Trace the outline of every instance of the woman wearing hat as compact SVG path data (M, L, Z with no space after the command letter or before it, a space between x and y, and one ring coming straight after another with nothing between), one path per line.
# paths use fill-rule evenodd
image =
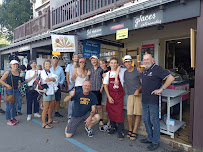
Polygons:
M75 90L82 90L82 86L84 82L84 81L88 79L87 72L88 74L88 70L86 68L85 70L86 62L84 58L81 58L79 61L79 67L74 69L72 76L71 81L75 81Z
M20 103L21 101L21 96L19 91L20 85L19 81L23 82L22 81L22 77L21 79L20 74L18 71L18 65L19 65L17 60L12 60L10 63L10 67L11 67L10 71L6 71L2 77L1 76L0 83L3 85L7 88L6 91L6 92L8 95L12 95L14 92L15 97L15 101L16 102L12 103L7 102L6 105L6 115L7 125L14 126L14 125L19 122L15 119L16 113L16 103Z

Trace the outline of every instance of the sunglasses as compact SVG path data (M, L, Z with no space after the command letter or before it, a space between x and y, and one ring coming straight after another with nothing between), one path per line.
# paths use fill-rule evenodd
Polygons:
M59 59L57 57L53 57L53 59Z

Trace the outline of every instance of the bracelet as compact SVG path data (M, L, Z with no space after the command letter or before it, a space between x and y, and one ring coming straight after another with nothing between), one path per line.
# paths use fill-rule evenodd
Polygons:
M162 90L166 90L162 87L161 88Z

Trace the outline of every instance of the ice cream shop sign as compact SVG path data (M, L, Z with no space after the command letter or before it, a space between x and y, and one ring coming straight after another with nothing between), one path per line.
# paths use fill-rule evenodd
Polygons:
M53 51L68 52L75 52L76 48L76 36L72 35L51 35L52 41L52 45Z
M152 26L157 24L161 24L163 19L163 12L161 11L153 13L152 14L142 15L141 15L133 18L134 25L134 29L143 28L143 27Z

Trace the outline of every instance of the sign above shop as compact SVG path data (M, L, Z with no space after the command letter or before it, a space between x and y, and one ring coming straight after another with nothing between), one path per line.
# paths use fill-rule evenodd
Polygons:
M19 48L18 47L18 52L23 52L29 50L30 50L30 45L26 45L24 46L23 46Z
M124 29L118 30L116 32L116 40L124 39L128 38L128 28Z
M163 19L163 11L158 11L160 12L156 12L149 14L145 15L141 15L133 18L134 28L135 29L146 27L158 24L161 24Z
M110 27L110 30L115 30L119 29L124 28L124 23L120 24L118 24Z
M157 9L149 9L150 13L149 14L146 10L146 14L135 16L132 18L118 18L116 19L116 23L114 22L107 22L109 23L102 25L104 26L99 25L99 27L86 30L82 30L77 33L79 40L82 40L96 37L108 35L117 33L116 32L116 30L124 28L128 28L129 31L135 29L136 29L157 25L182 20L195 17L200 16L200 0L190 0L192 1L187 1L187 5L178 4L173 7L168 7L163 10L165 11L161 10L157 11Z
M52 43L52 45L53 51L68 52L75 52L76 50L76 36L72 35L51 35Z
M145 15L141 15L133 18L134 28L135 29L141 28L154 25L159 24L161 24L163 19L163 11L158 11L160 12L156 12L149 14Z
M95 55L99 58L100 51L100 47L101 43L96 41L87 40L83 40L83 58L89 58L93 55Z
M86 33L88 39L91 38L102 36L103 32L102 34L102 27L99 27L97 28L88 29L87 31L87 35Z

